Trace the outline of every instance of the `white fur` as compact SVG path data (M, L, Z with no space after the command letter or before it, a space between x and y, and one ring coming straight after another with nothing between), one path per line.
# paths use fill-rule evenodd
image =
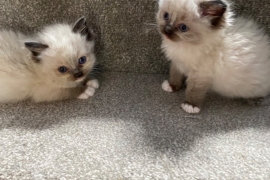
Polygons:
M191 105L184 103L183 102L181 106L182 108L182 109L188 113L192 114L196 114L200 112L200 109L198 107L194 107Z
M88 80L87 85L92 87L96 89L100 88L99 87L99 83L98 80L94 79L89 81Z
M88 86L84 92L77 98L80 99L87 99L95 94L95 89L93 87L89 86Z
M67 75L61 75L57 70L58 67L64 64L68 64L70 69L75 68L74 59L87 54L88 59L88 63L86 71L90 71L95 62L95 57L93 53L94 42L86 41L86 38L77 33L76 34L72 32L72 26L65 24L59 24L46 27L42 32L32 37L27 36L23 34L5 30L0 30L0 91L0 102L15 102L27 99L31 99L36 102L66 99L73 95L62 95L65 94L69 94L69 88L76 88L79 83L73 80L69 80ZM28 41L35 41L47 44L50 47L44 51L39 57L43 60L39 63L35 63L32 58L32 53L25 47L24 42ZM91 96L95 93L88 93L87 95ZM94 89L98 86L89 86Z
M167 92L173 92L173 90L168 81L169 80L165 80L162 84L162 89Z
M87 95L89 94L83 93L78 97L78 99L85 100L89 98L91 96Z
M228 10L225 14L226 23L224 28L214 31L205 33L202 25L200 31L202 36L199 42L193 44L189 42L185 41L174 42L163 36L163 40L162 47L168 58L174 62L182 73L186 75L195 74L199 77L211 79L211 89L225 96L232 97L241 97L246 98L263 97L267 96L270 92L270 48L268 36L264 33L262 31L254 21L241 18L233 19L230 9L229 7ZM160 11L168 6L170 2L172 7L180 7L177 12L188 9L194 14L194 22L196 19L196 15L195 11L198 11L198 3L204 0L160 0Z
M93 80L89 80L86 84L88 86L86 90L77 98L79 99L87 99L95 94L95 90L99 88L99 85L98 80L94 79Z

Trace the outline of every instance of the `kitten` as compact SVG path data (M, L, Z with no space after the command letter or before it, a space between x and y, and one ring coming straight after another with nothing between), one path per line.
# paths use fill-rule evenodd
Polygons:
M185 101L180 105L187 113L200 113L207 90L212 90L224 96L235 98L260 98L265 97L270 94L270 51L269 38L258 26L255 22L245 19L241 17L235 18L230 8L229 2L222 0L159 0L159 10L157 14L157 21L160 32L162 36L162 47L168 59L171 60L170 77L168 81L164 81L162 88L166 91L171 92L179 90L183 84L185 76L187 85Z
M94 95L96 89L99 85L97 80L88 80L88 76L95 64L94 45L94 35L88 28L86 24L86 20L83 16L72 26L65 24L57 24L46 27L39 33L36 36L30 37L19 32L0 30L0 88L0 102L15 102L30 99L36 102L41 102L61 100L73 98L86 99Z

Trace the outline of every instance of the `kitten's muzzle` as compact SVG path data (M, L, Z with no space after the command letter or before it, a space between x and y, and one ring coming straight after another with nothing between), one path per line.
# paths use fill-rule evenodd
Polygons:
M84 75L82 71L79 71L74 73L74 78L78 79L79 78L83 77L83 75Z
M173 33L173 27L169 25L166 25L164 28L164 33L167 35L172 35Z

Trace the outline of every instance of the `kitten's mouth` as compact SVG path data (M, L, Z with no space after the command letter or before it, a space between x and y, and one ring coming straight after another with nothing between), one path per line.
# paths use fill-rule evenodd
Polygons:
M180 41L180 38L178 36L174 35L168 35L164 34L164 37L169 40L175 42L176 42Z
M74 81L77 82L82 82L83 81L85 77L84 76L79 78L78 78Z
M165 34L164 36L165 38L170 40L171 39L170 36L169 36Z
M73 75L75 79L75 82L79 82L83 81L85 77L84 72L80 70L76 70Z

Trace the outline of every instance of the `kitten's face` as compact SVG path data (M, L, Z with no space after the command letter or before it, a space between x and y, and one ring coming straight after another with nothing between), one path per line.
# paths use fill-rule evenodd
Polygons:
M50 74L50 76L53 76L54 81L60 81L65 82L63 81L74 82L79 82L83 81L85 77L89 74L93 67L95 62L95 57L93 51L93 47L89 46L89 44L82 41L77 41L75 42L83 45L81 46L72 45L69 47L67 47L59 49L51 49L53 50L48 49L47 52L43 52L42 58L40 62L42 65L43 70Z
M205 0L159 0L159 10L157 14L157 21L159 28L160 33L162 34L164 38L168 39L174 42L185 41L185 42L198 43L203 40L204 36L208 35L217 30L223 27L224 23L223 16L226 10L227 6L225 3L220 0L211 0L213 1Z
M26 45L31 51L33 55L33 59L36 61L38 69L41 71L43 76L48 79L59 84L59 86L70 86L67 84L72 84L83 81L92 69L95 63L94 47L94 43L91 33L86 26L85 19L81 19L77 21L73 27L66 25L61 24L50 26L45 28L43 32L39 34L39 38L42 43L25 43Z

